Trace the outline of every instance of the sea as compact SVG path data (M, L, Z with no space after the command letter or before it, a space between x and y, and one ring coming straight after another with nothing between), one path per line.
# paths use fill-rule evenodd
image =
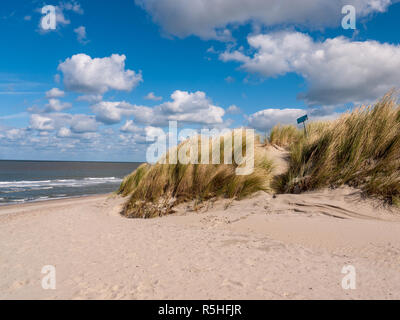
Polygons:
M0 205L14 204L84 196L89 195L107 194L117 190L124 177L134 171L141 163L94 162L28 161L16 161L0 160Z

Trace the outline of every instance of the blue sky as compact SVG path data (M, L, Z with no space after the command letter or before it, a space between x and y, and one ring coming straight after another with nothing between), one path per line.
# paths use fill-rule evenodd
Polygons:
M178 120L182 127L217 128L247 126L264 133L277 123L294 123L298 116L308 113L311 119L333 119L354 105L373 102L387 91L400 86L400 51L398 35L400 16L400 4L389 0L342 1L322 0L303 0L301 8L293 6L290 0L225 0L221 1L203 0L185 1L181 0L51 1L4 0L0 9L0 34L3 46L0 55L0 159L145 161L146 134L158 127L164 128L169 120ZM52 4L57 10L57 29L45 32L41 28L41 7ZM357 16L357 30L345 30L341 27L342 7L347 4L355 5Z

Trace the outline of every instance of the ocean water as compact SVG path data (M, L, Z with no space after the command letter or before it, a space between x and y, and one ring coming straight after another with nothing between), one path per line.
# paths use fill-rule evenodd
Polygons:
M118 189L123 177L135 170L141 163L90 162L56 162L34 161L0 161L0 205L49 200L51 199L75 197L87 195L104 194L112 192Z

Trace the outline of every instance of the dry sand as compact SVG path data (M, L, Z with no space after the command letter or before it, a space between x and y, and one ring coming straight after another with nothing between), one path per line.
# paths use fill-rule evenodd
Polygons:
M124 199L108 196L98 196L20 205L0 208L0 299L367 299L400 299L400 215L378 206L374 202L362 200L358 191L350 188L342 188L298 195L280 195L275 198L262 192L249 199L239 202L220 201L207 203L197 211L193 211L193 204L182 204L174 215L150 220L129 220L120 216L119 212ZM41 286L43 265L54 265L56 269L56 290L44 290ZM340 284L344 276L341 272L344 265L353 265L356 269L356 290L344 290Z

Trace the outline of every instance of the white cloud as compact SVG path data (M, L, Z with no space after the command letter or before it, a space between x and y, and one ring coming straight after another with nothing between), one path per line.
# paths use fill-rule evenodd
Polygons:
M59 129L57 133L57 136L61 138L71 137L72 133L70 129L66 127L63 127Z
M278 124L284 125L289 124L296 124L296 119L303 115L307 112L302 109L266 109L255 113L249 116L248 120L249 126L263 132L270 130L273 127Z
M49 99L49 103L46 106L44 110L44 112L48 113L49 112L60 112L67 109L71 108L73 106L69 103L62 103L60 100L56 99Z
M93 131L97 125L93 117L85 115L74 115L59 113L52 113L47 116L37 115L33 115L31 121L32 126L25 128L13 128L5 127L0 125L0 147L3 157L17 159L36 159L45 160L52 159L56 160L67 159L81 160L86 159L105 161L142 161L145 157L143 147L139 147L138 144L146 143L145 128L143 128L137 133L127 133L123 142L119 137L120 133L110 129ZM71 125L73 126L75 131L71 130Z
M106 124L112 124L119 123L122 119L122 117L132 115L134 114L133 106L125 102L111 102L103 101L96 104L91 107L92 111L96 114L96 118L97 120Z
M159 137L157 138L165 140L165 138L171 133L167 132L169 133L164 132L164 130L158 127L148 126L145 129L146 136L150 141L154 139L154 137Z
M143 132L139 134L135 133L134 134L130 133L128 133L120 134L118 137L121 144L129 148L130 148L134 147L136 150L136 145L139 144L145 144L149 143L146 137L144 129ZM140 148L141 151L145 150L142 145Z
M66 134L65 128L76 134L90 133L97 132L99 124L96 120L94 116L83 114L52 113L44 115L40 114L32 114L30 118L30 124L29 128L32 130L43 131L53 131L57 130L57 133L60 137Z
M80 43L84 44L88 43L86 29L84 26L77 27L79 28L74 29L74 31L77 35L77 39Z
M138 85L142 80L142 75L131 70L125 70L125 64L126 56L122 55L114 54L109 57L101 58L92 58L85 54L78 54L67 59L58 66L58 70L62 71L64 78L64 84L67 90L83 93L94 94L103 94L108 91L114 89L114 90L129 91Z
M53 98L57 98L64 97L65 93L65 92L57 88L54 88L46 92L46 98L50 99Z
M225 110L212 104L204 92L199 91L191 93L186 91L176 90L171 96L172 101L165 102L152 108L150 107L133 105L126 102L101 102L91 107L96 116L97 120L107 124L112 124L120 122L123 117L133 116L136 122L143 124L161 126L165 125L170 121L177 121L200 124L213 124L222 123Z
M124 125L120 128L121 132L138 133L139 133L143 132L143 128L139 127L134 124L133 120L127 120Z
M300 5L294 5L292 0L217 0L135 0L135 2L147 11L152 17L154 22L160 24L165 32L180 37L185 37L191 35L196 35L206 39L211 38L225 40L230 37L225 33L230 32L226 28L233 24L243 24L250 22L266 26L293 25L316 28L335 26L339 26L342 16L341 9L344 5L353 4L356 8L358 17L364 17L374 12L384 12L388 6L398 1L395 0L302 0Z
M262 132L268 131L278 124L283 125L297 125L297 119L302 116L306 114L308 115L310 121L324 121L336 119L340 116L340 113L336 112L334 107L327 107L325 106L321 108L306 109L294 108L279 109L271 108L262 110L257 112L253 114L248 117L248 124L249 126Z
M222 108L212 104L204 92L198 91L192 93L185 91L176 90L171 96L172 101L166 102L153 108L145 107L136 107L134 110L135 119L139 122L151 125L161 125L165 124L170 120L185 122L207 124L211 124L222 123L225 112Z
M96 132L98 128L98 124L94 116L86 115L82 114L72 115L71 123L70 128L71 126L71 131L75 133L85 133Z
M26 131L24 129L14 128L12 129L10 129L5 132L5 138L7 138L9 140L13 141L22 139L25 135Z
M162 100L162 97L161 96L157 96L153 93L155 92L151 92L144 97L145 100L160 101Z
M224 61L236 61L241 63L244 70L253 73L259 73L266 77L273 77L293 73L299 74L307 81L308 91L300 95L309 105L337 105L352 102L357 103L368 102L381 96L395 86L400 86L400 58L400 46L380 43L376 41L353 42L347 38L341 37L326 40L322 42L315 41L308 35L297 32L279 32L275 33L255 35L247 37L251 47L255 49L255 53L251 57L240 51L225 52L219 57Z
M48 117L42 116L37 114L33 114L30 119L30 128L35 130L42 131L51 131L55 129L54 124L54 120Z
M157 129L159 130L159 128L147 127L140 127L134 124L133 120L129 120L125 122L125 124L119 130L125 134L121 135L120 134L120 138L126 142L131 141L135 141L136 143L143 144L148 143L147 138L147 134L152 133L152 131L150 130Z

